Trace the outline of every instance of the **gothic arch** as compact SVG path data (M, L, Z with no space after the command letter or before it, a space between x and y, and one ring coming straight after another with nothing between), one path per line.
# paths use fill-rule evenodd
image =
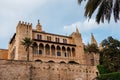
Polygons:
M72 56L75 57L76 56L75 52L75 48L72 48Z
M45 46L45 53L46 55L50 55L50 47L47 43Z
M57 56L61 56L61 50L60 46L57 46Z
M66 49L63 45L62 50L62 54L65 56L63 57L67 57L66 50Z
M38 46L36 42L34 42L33 45L33 54L38 54Z
M39 55L42 55L44 52L44 46L41 42L39 45Z
M53 44L51 47L51 52L52 56L55 56L55 46Z
M67 53L68 57L71 57L71 51L69 47L67 47Z

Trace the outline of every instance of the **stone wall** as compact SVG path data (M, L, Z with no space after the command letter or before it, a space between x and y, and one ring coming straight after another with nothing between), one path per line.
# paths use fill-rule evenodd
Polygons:
M88 66L76 64L70 64L60 63L62 64L58 63L53 63L37 62L32 62L18 61L14 61L0 60L0 80L92 80L96 77L96 73L97 71L96 66Z
M8 59L8 50L6 49L0 49L0 59Z

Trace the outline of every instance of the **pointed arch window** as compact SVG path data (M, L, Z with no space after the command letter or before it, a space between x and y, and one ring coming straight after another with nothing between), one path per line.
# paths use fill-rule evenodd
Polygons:
M61 50L60 46L57 46L57 56L61 56Z
M41 44L39 44L39 55L42 55L44 51L44 46L41 42Z

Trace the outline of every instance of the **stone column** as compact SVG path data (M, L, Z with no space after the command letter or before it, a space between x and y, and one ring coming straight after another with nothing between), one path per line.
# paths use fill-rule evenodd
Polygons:
M62 57L62 49L60 47L60 52L61 56L59 57Z
M71 48L70 50L71 58L73 58L72 52Z
M38 47L37 50L38 48L37 52L37 56L39 56L39 45Z
M57 49L55 45L55 55L57 59Z
M45 50L46 50L44 45L44 48L43 53L44 51L44 56L46 56Z
M63 59L63 50L61 48L61 56Z
M54 57L56 57L56 50L54 50Z
M52 56L51 49L51 45L50 48L50 58Z

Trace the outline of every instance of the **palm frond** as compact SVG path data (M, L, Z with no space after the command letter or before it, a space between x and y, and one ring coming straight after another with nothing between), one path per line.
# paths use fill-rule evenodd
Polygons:
M116 23L118 19L119 20L120 8L120 0L116 0L114 4L114 10L113 8L114 14L114 19Z
M96 16L96 21L99 25L100 19L103 23L104 21L104 13L105 5L105 1L103 1L100 6L98 10L98 12Z
M84 15L87 17L91 18L92 15L101 2L103 0L88 0L88 1L85 7L85 11Z
M120 0L88 0L86 5L85 8L85 14L84 12L85 17L88 17L90 19L95 11L95 10L99 9L98 10L96 17L96 21L99 25L100 22L104 23L104 20L107 20L109 24L111 17L111 16L113 12L115 22L117 22L120 18L119 14L120 16ZM84 0L78 0L78 3L80 3Z
M106 19L108 22L109 24L112 12L112 8L113 4L112 5L113 1L114 0L104 0L99 7L98 12L96 16L96 21L99 25L100 21L104 23L104 19Z
M26 52L28 49L31 45L33 43L31 39L26 37L22 39L24 40L20 42L22 43L22 45L26 48Z

